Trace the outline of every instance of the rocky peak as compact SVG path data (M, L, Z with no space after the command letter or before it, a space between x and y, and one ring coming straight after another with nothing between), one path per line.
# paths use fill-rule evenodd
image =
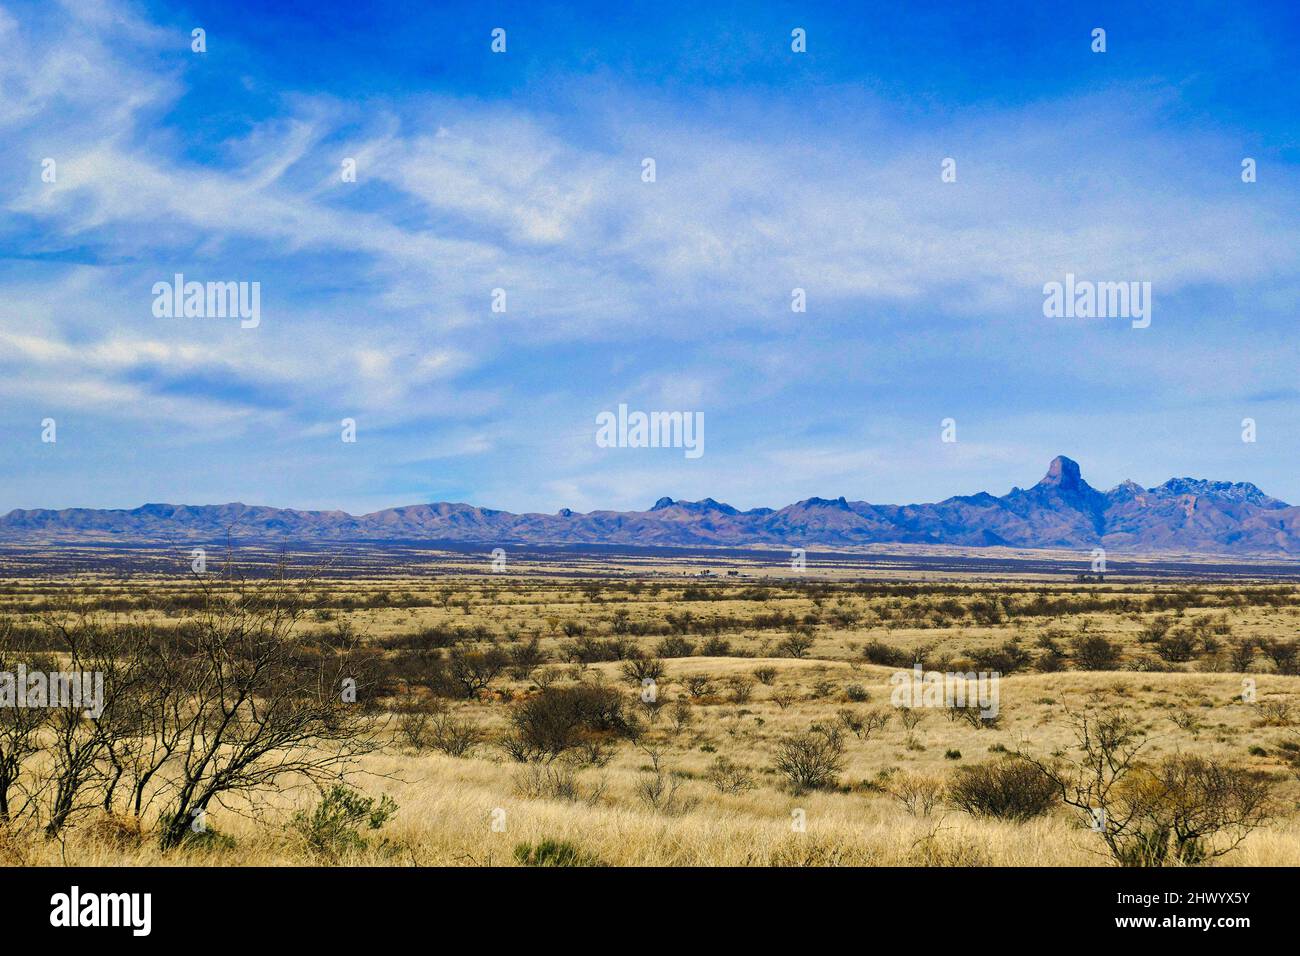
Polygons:
M1284 503L1267 495L1251 482L1239 482L1214 481L1184 477L1171 479L1150 491L1161 496L1179 496L1188 495L1211 498L1223 501L1253 504L1268 507L1282 507Z
M1038 483L1037 487L1057 488L1064 492L1076 492L1090 487L1081 478L1080 466L1073 460L1065 456L1059 455L1050 462L1046 475Z

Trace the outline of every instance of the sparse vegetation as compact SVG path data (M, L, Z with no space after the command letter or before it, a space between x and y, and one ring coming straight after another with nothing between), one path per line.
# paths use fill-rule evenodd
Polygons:
M247 578L26 579L0 584L0 671L77 666L105 671L105 714L95 723L68 711L0 708L0 857L31 863L117 859L160 863L188 853L216 862L484 862L547 866L609 863L795 863L1195 865L1212 861L1295 864L1300 858L1294 809L1300 801L1296 632L1300 590L1290 585L902 582L678 577L586 577L287 580L270 569ZM969 706L893 706L890 677L917 664L944 673L999 672L1005 682L997 718ZM770 824L798 792L818 804L818 838L792 843ZM512 840L498 843L484 813L506 813ZM667 816L678 839L660 839Z

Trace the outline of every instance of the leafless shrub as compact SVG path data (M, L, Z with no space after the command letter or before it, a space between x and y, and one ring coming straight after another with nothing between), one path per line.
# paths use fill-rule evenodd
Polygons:
M712 690L712 681L707 675L693 675L684 679L684 684L689 695L694 698L708 695Z
M718 756L705 774L706 780L721 794L738 794L752 789L756 786L752 772L747 768L730 760L724 756Z
M625 682L634 687L641 687L662 682L665 672L665 665L663 661L657 658L633 658L624 662L621 667L621 674Z
M980 765L960 767L948 787L947 799L955 807L972 815L1024 821L1048 812L1055 803L1057 795L1055 785L1035 764L1021 758L1011 757Z
M643 771L635 786L634 791L641 802L654 811L667 815L676 815L689 811L697 802L681 792L682 782L681 778L669 771L663 763L662 751L658 748L643 743L639 748L650 758L651 768Z
M1300 672L1300 645L1296 641L1277 638L1259 640L1258 649L1272 662L1277 673L1287 675L1293 675Z
M527 799L549 799L573 801L578 799L579 790L577 784L576 774L572 768L563 764L541 764L533 763L527 765L515 773L514 786L516 794Z
M1231 671L1245 673L1249 670L1254 661L1256 654L1256 644L1247 637L1228 644L1228 660Z
M975 729L992 729L997 727L1000 721L1000 714L996 713L986 714L979 704L972 703L963 705L952 704L944 708L945 715L950 722L964 722Z
M484 740L484 733L471 721L460 718L444 705L436 708L431 714L427 731L429 742L437 749L450 756L463 757L470 755L477 745Z
M417 751L423 751L429 747L429 727L432 716L430 707L421 702L405 706L398 712L396 722L399 735L410 747Z
M787 636L777 644L777 651L782 655L798 659L806 657L808 652L814 644L814 639L810 634L796 633Z
M728 677L725 681L732 702L738 704L748 703L752 698L755 680L746 675L735 674Z
M910 734L920 724L923 719L924 715L920 709L905 706L897 708L899 719L906 731Z
M938 803L944 791L943 781L935 777L917 773L903 772L891 776L886 786L891 796L899 802L911 816L929 816Z
M1131 712L1096 698L1086 709L1077 713L1067 711L1075 731L1077 757L1040 760L1022 748L1021 756L1032 763L1050 780L1062 802L1078 810L1089 827L1100 834L1112 859L1122 866L1155 866L1202 863L1230 852L1253 830L1265 824L1275 812L1269 780L1261 774L1188 755L1170 755L1151 767L1139 758L1149 741Z
M869 740L874 733L884 730L892 718L892 713L888 708L882 707L868 709L861 716L862 730L856 734L863 740Z
M0 828L7 829L9 825L34 813L36 806L31 762L41 751L40 735L47 719L47 711L35 708L3 707L0 711ZM12 623L0 620L0 673L14 673L20 660L12 643ZM34 670L53 671L53 659L42 656L21 661Z
M673 703L669 711L669 716L674 732L680 734L686 730L694 720L694 711L690 703L684 698L678 697Z
M462 696L468 699L475 699L509 666L510 660L504 652L497 648L491 648L482 651L454 648L449 652L447 664L447 675L452 684L458 688Z
M302 584L289 581L282 572L265 582L239 582L233 592L218 593L208 587L187 654L173 658L155 657L154 666L168 677L152 715L169 750L162 758L168 767L160 839L164 849L178 845L190 832L193 819L230 792L255 793L288 778L317 782L336 781L355 759L375 746L365 708L356 704L356 688L363 692L370 686L366 659L353 642L305 643L293 639L293 631L304 609Z
M1226 854L1239 845L1251 831L1267 823L1277 810L1272 798L1272 784L1264 774L1217 763L1194 755L1171 755L1152 768L1141 767L1120 795L1126 809L1134 812L1139 823L1136 837L1122 862L1128 865L1158 866L1169 863L1198 864Z
M572 687L550 687L516 705L511 714L511 730L501 739L501 745L512 758L520 761L533 760L551 761L593 739L608 743L623 737L633 738L638 731L637 722L626 710L624 698L616 689L590 684L582 684Z
M520 681L528 680L536 669L546 662L546 654L541 650L539 638L535 636L525 643L516 643L508 650L510 676L515 680Z
M775 765L776 769L785 776L792 790L796 792L834 787L843 768L845 747L841 733L838 728L825 728L814 724L808 731L785 738L778 747Z
M1267 700L1259 701L1257 726L1280 727L1292 726L1294 718L1294 710L1291 701L1278 698L1272 698Z
M544 689L550 687L559 681L563 676L563 671L559 666L549 665L540 668L533 672L532 676L533 680L539 687Z
M946 835L940 825L934 824L931 829L914 843L909 853L909 860L914 865L926 867L957 868L985 867L989 865L989 856L987 848L972 840L953 835Z

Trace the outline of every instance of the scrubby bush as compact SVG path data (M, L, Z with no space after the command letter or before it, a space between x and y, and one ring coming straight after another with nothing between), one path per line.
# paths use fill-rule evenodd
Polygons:
M793 658L804 658L813 645L814 641L810 635L797 633L789 635L777 644L777 650L781 655Z
M516 760L552 760L592 739L607 740L636 736L636 720L626 712L624 699L615 688L586 684L573 687L550 687L516 705L511 715L511 731L502 739L502 745L509 755Z
M1266 700L1260 701L1258 707L1259 718L1257 722L1259 726L1282 727L1290 726L1293 722L1293 713L1294 709L1290 701L1278 697Z
M680 775L670 770L663 761L663 753L661 747L642 744L640 748L650 759L650 765L644 769L634 786L634 793L648 809L667 815L676 815L688 812L698 802L684 793L682 789L683 781Z
M700 647L699 654L703 657L723 657L731 655L731 648L730 641L720 637L715 636L707 639Z
M1248 638L1229 643L1227 651L1227 658L1230 669L1235 672L1247 672L1253 663L1256 655L1256 644Z
M1173 624L1172 618L1165 616L1157 616L1151 620L1139 631L1137 639L1140 643L1155 644L1165 637Z
M1175 628L1156 642L1156 652L1162 660L1171 663L1182 663L1192 660L1196 653L1196 640L1190 631Z
M996 728L1000 721L1000 713L987 713L979 704L973 703L959 705L955 703L944 708L944 714L952 722L963 721L975 729L989 729Z
M753 774L748 768L734 762L724 756L718 756L705 774L706 780L721 794L735 794L754 789L755 785Z
M1024 821L1048 812L1055 802L1057 791L1052 781L1030 762L1016 757L1011 757L987 763L958 768L955 777L948 785L947 799L955 807L972 815Z
M535 844L525 842L515 846L513 852L514 858L520 865L536 867L579 867L600 866L600 862L571 842L546 838Z
M843 738L838 728L828 728L815 725L803 733L786 737L779 745L775 763L776 769L785 776L791 789L796 792L834 787L843 768L845 749Z
M510 674L515 680L523 681L529 679L535 669L545 663L547 659L545 653L541 650L539 638L534 637L525 643L517 643L509 648Z
M685 678L683 682L689 695L696 698L709 694L712 690L712 681L707 675L692 675Z
M491 681L498 677L511 661L504 652L496 648L480 651L455 648L450 651L447 662L447 676L465 698L471 699L475 698L490 685Z
M1072 651L1074 660L1079 669L1093 671L1114 670L1121 654L1119 645L1098 634L1080 634L1073 640Z
M862 655L869 663L900 668L911 667L914 662L913 656L905 651L874 639L863 646Z
M625 638L612 638L603 640L583 634L573 641L563 643L560 647L561 656L565 662L587 664L609 661L623 660L633 656L636 649L634 643Z
M1022 758L1031 762L1049 779L1059 799L1079 812L1090 827L1099 834L1115 862L1123 866L1195 865L1228 853L1276 813L1269 776L1255 771L1184 754L1168 755L1153 765L1139 758L1147 743L1145 728L1131 711L1096 697L1085 711L1069 713L1077 743L1077 756L1069 758L1065 752L1045 761L1022 751Z
M1196 865L1222 855L1236 847L1251 831L1267 822L1275 811L1271 795L1272 785L1263 773L1216 763L1198 756L1177 754L1165 758L1153 767L1140 767L1121 784L1118 811L1131 816L1134 822L1117 846L1121 866Z
M291 827L303 840L310 852L335 862L348 853L362 851L371 845L365 831L377 831L389 821L397 809L395 802L386 795L377 800L341 783L329 788L311 811L299 810L292 816Z
M1258 647L1262 653L1272 662L1277 673L1287 675L1294 675L1300 672L1300 665L1297 660L1300 655L1300 644L1294 641L1277 638L1260 640Z
M656 649L656 654L661 658L679 658L691 656L695 650L695 646L691 641L679 636L669 636L660 641Z
M752 697L755 682L751 677L741 674L733 674L726 678L725 683L728 689L732 702L738 704L748 703Z
M967 650L966 654L972 662L974 670L1005 675L1024 669L1032 659L1032 655L1024 648L1014 641L1007 641L999 647Z
M944 786L941 779L920 773L904 772L891 775L886 785L887 790L904 808L911 816L929 816L943 794Z
M563 760L548 764L530 763L518 771L513 778L514 792L525 799L544 799L574 802L583 799L592 804L603 792L603 786L585 797L579 785L577 769Z
M473 722L459 717L445 705L436 707L430 712L427 730L427 740L433 747L450 756L457 757L467 757L484 739L483 731Z
M665 673L665 666L662 660L655 658L633 658L624 662L621 668L622 677L629 684L635 687L647 686L647 682L655 683L661 681Z

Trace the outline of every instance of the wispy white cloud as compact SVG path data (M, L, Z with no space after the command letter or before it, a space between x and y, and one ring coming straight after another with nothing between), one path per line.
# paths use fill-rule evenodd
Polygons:
M381 461L369 478L422 461L475 463L438 479L501 495L501 506L543 506L559 494L578 508L638 498L682 478L705 494L752 495L751 503L775 503L776 491L841 487L875 468L937 466L918 450L961 387L967 416L1009 422L1011 411L995 391L1085 391L1100 415L1127 384L1151 401L1183 406L1199 397L1187 371L1259 379L1256 390L1282 387L1293 365L1287 348L1237 341L1222 321L1195 338L1180 334L1228 296L1246 311L1256 332L1290 322L1300 263L1294 170L1274 165L1262 201L1236 178L1236 145L1227 135L1164 122L1178 91L1110 91L915 123L892 119L888 102L858 94L851 114L833 108L844 90L825 89L826 122L761 108L734 90L735 115L658 92L594 86L550 107L401 93L352 103L306 91L268 90L269 115L232 124L226 137L201 149L175 116L189 95L184 33L158 27L129 5L73 4L33 25L0 10L0 134L31 173L0 185L0 203L15 226L0 235L9 263L0 275L0 360L14 420L30 418L27 405L92 409L105 420L151 417L183 426L185 441L274 433L307 442L331 436L341 415L363 416ZM589 436L595 412L620 399L707 412L710 424L708 461L685 474L676 463L647 467L596 455ZM1106 331L1045 326L1041 316L1041 285L1066 273L1154 283L1160 346L1116 347ZM261 281L265 319L257 330L151 317L148 288L180 270L192 277ZM968 444L949 465L971 474L1039 446L1020 432ZM957 183L940 182L939 160L957 159ZM806 289L809 313L790 312L790 290ZM495 287L508 291L507 313L488 310ZM343 158L357 160L358 183L338 176ZM39 162L57 160L57 182L42 182ZM656 159L657 181L641 181L644 157ZM769 473L740 477L754 460L768 463ZM504 469L529 480L496 481Z

